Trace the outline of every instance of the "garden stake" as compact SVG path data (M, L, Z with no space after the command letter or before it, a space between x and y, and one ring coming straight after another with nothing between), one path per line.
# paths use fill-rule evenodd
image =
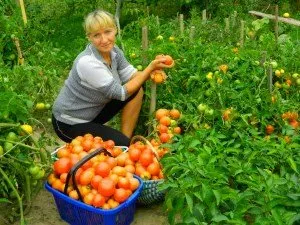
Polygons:
M190 38L190 43L192 44L194 40L195 30L195 26L191 26L190 31L189 40Z
M23 65L24 63L24 59L20 46L19 39L17 37L13 37L13 40L16 46L18 54L18 65Z
M27 22L27 18L25 9L24 2L23 0L19 0L20 5L22 14L23 21L25 26L26 26Z
M245 21L241 20L241 24L240 37L240 45L243 46L244 42L244 29Z
M202 12L202 24L206 24L207 21L206 10L205 8Z
M275 29L274 27L275 31L275 41L277 45L278 42L278 5L275 5Z
M183 15L184 14L180 14L179 17L180 32L180 35L183 35L184 30Z
M230 18L226 18L224 19L225 23L225 32L228 33L229 33L230 28L229 19Z

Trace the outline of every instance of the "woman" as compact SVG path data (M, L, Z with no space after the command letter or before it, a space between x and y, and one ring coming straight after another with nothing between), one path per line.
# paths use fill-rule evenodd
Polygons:
M54 130L62 141L69 142L77 136L89 133L95 136L99 136L106 140L112 139L116 145L128 146L139 116L140 110L142 105L143 93L142 84L149 79L150 74L153 70L172 67L164 64L165 59L162 58L153 60L143 71L137 71L126 59L123 53L115 44L117 31L116 24L112 15L106 11L96 10L88 15L85 19L84 26L88 40L90 41L85 50L80 53L75 60L71 70L53 106L53 114L52 118ZM121 132L105 125L103 125L115 116L121 109Z

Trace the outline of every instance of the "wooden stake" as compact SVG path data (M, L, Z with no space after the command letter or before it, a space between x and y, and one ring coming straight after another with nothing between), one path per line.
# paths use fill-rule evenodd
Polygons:
M278 39L278 5L276 5L275 8L275 28L274 26L275 32L275 39L277 45Z
M160 17L156 16L156 22L158 30L159 35L160 33L160 23L159 18Z
M267 52L268 51L263 51L262 50L261 55L260 65L263 66L266 60Z
M180 34L183 35L184 29L183 15L184 14L180 14L179 17L180 30Z
M229 33L230 28L229 19L230 18L226 18L224 19L225 21L225 32L228 33Z
M232 17L232 27L235 27L236 25L237 11L234 11L234 13Z
M190 34L189 39L190 37L190 43L193 43L194 38L195 34L195 26L191 26L190 30Z
M27 18L25 9L24 2L23 0L19 0L20 5L22 14L23 21L25 26L26 26L27 22Z
M19 40L17 37L13 37L13 40L17 49L18 55L18 65L23 65L24 63L24 59L21 49L20 45Z
M142 46L143 52L142 59L143 65L146 65L147 63L147 55L146 53L148 49L148 28L149 27L145 26L143 27L142 28ZM149 117L149 121L150 121L155 110L156 106L156 84L152 82L151 82L150 102ZM149 123L148 130L148 134L150 134L151 133L153 128L152 127L151 123Z
M244 42L244 29L245 21L241 20L241 24L240 37L240 45L243 46Z
M207 21L206 9L205 8L202 12L202 22L204 25Z

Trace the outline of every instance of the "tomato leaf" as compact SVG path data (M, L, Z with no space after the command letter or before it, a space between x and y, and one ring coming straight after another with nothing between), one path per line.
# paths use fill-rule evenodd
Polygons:
M192 197L188 194L186 192L185 196L189 209L192 214L193 212L193 201Z

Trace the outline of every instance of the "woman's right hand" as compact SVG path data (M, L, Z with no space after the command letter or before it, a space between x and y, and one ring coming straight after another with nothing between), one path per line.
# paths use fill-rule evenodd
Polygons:
M174 60L169 56L159 55L148 65L150 66L152 71L154 70L168 68L172 68L175 64Z

